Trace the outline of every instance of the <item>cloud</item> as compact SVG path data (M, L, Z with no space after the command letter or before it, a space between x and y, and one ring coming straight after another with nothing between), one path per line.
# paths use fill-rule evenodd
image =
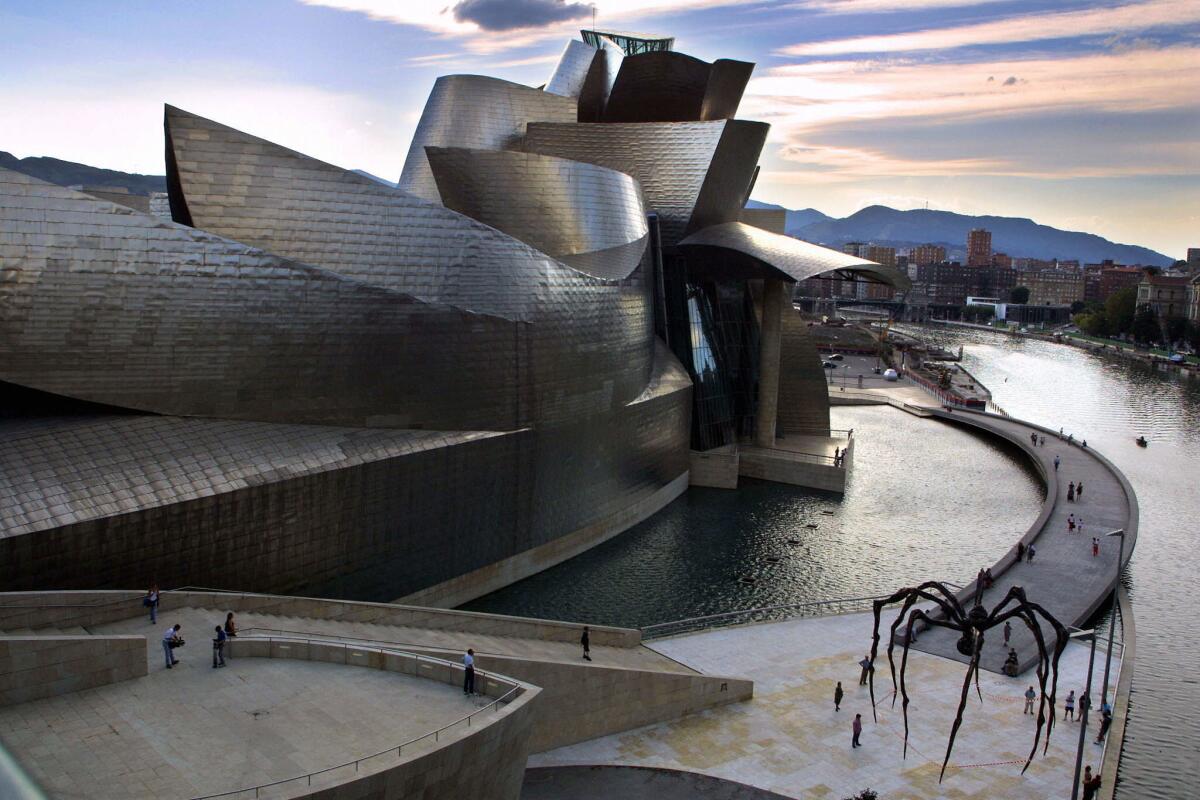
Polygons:
M442 37L460 41L467 50L476 54L491 54L578 36L580 20L590 16L592 4L575 0L458 0L365 0L299 0L307 5L326 7L364 15L371 19L394 24L418 27ZM637 30L642 22L657 16L707 8L744 5L746 0L595 0L598 28L608 25ZM572 10L571 16L548 19L543 14L540 27L505 27L506 35L498 36L486 25L501 24L521 16L519 9L549 9L553 15L560 7ZM459 9L465 6L478 12L481 7L489 13L474 13L466 17L459 17Z
M1194 76L1200 71L1200 47L1179 46L1156 50L1033 59L1011 59L973 64L921 64L903 60L891 62L830 61L777 67L750 82L741 114L772 124L770 140L781 163L816 181L831 182L873 176L885 177L972 174L1005 175L1103 175L1194 174L1200 170L1200 144L1194 134L1200 122L1200 98L1196 96Z
M590 15L593 9L586 4L561 0L460 0L453 8L454 18L461 22L473 22L485 31L506 31L515 29L543 27L552 23L578 19Z
M784 7L811 10L840 15L865 14L899 11L912 11L945 8L961 8L1005 2L1008 0L801 0Z
M821 57L858 53L891 53L950 49L970 46L1007 44L1096 35L1117 34L1160 28L1174 28L1200 22L1200 4L1192 0L1149 0L1120 6L1016 16L987 22L944 28L935 28L905 33L857 37L796 44L783 48L779 53L792 56Z

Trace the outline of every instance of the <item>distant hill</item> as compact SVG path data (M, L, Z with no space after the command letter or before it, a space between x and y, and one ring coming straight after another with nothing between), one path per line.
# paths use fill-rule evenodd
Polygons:
M785 209L781 206L751 200L746 204L748 208L781 209L786 210L785 230L790 234L802 228L815 223L834 220L833 218L815 209L810 208L797 210Z
M838 248L847 242L858 241L903 248L927 242L946 246L950 258L963 257L967 232L973 228L984 228L992 232L992 249L1016 257L1073 259L1095 263L1109 258L1119 263L1170 266L1174 260L1161 253L1139 246L1115 243L1094 234L1062 230L1036 223L1029 219L992 216L972 216L943 211L920 209L902 211L883 206L870 206L842 219L826 218L793 228L789 223L786 232L804 240Z
M49 157L30 157L19 159L9 153L0 151L0 167L8 169L63 186L79 185L113 187L125 187L131 194L140 195L166 191L165 176L143 175L99 168Z

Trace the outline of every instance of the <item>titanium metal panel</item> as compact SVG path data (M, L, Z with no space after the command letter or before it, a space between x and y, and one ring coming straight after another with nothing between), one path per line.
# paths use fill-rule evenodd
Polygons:
M577 121L582 122L599 122L603 120L603 113L611 94L612 88L625 56L623 50L607 38L600 38L596 57L592 63L578 100L578 110Z
M569 40L563 51L553 72L543 88L545 92L576 99L580 97L593 61L601 51L580 40Z
M752 63L721 59L711 64L680 52L664 51L627 56L622 62L605 109L604 122L648 122L716 120L734 118L754 66Z
M648 289L637 261L645 245L637 243L574 256L590 273L614 276L610 279L592 277L562 263L497 230L451 210L200 117L168 107L167 126L176 168L170 175L196 226L380 287L530 325L496 338L461 333L462 346L474 348L467 361L474 363L490 352L517 352L521 360L520 375L511 375L523 391L520 421L546 422L617 406L640 394L649 378L652 358L652 315ZM632 181L609 171L612 185L626 193ZM506 362L498 359L487 371L506 368ZM527 205L534 197L514 200Z
M592 163L632 175L641 184L647 208L658 212L664 247L673 246L682 238L692 221L694 208L701 207L707 217L720 218L724 213L737 220L742 205L741 195L733 199L729 190L740 182L731 175L751 161L747 155L765 135L767 127L761 123L722 120L709 122L588 124L530 123L520 147L526 151ZM741 181L741 192L745 189L746 181ZM709 182L710 170L715 178Z
M427 154L444 206L501 231L559 260L606 251L602 258L569 263L576 268L600 278L625 278L640 264L649 232L639 186L630 175L582 162L522 152L427 147Z
M523 426L529 404L518 393L526 369L519 324L417 300L405 294L376 287L5 170L0 170L0 257L0 380L98 403L165 414L328 424L445 429L510 429Z
M749 272L746 277L761 278L765 277L793 281L803 280L823 273L837 271L870 277L900 288L906 288L910 285L906 276L901 271L787 236L776 234L742 222L731 222L705 228L687 237L679 243L681 249L702 259L706 253L712 255L721 250L734 254L730 263L739 256Z
M700 120L730 119L736 117L741 100L755 65L751 63L719 58L712 65L700 113Z
M415 132L398 185L400 189L432 202L438 201L437 188L425 156L425 146L503 149L511 148L524 132L527 124L532 121L575 122L579 116L575 99L494 78L471 75L453 75L439 78L435 83Z
M687 234L711 226L739 220L757 170L757 164L770 127L763 123L729 119L726 123L717 150L698 196L687 229Z

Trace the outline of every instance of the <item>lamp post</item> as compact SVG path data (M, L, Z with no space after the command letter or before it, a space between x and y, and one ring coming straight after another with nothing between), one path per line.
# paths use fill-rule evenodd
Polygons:
M1080 728L1073 782L1071 796L1071 800L1078 800L1084 745L1085 745L1088 714L1091 703L1090 698L1096 642L1095 629L1090 631L1091 639L1091 649L1089 660L1087 678L1084 693L1079 702L1080 712ZM1081 632L1081 634L1072 634L1078 636L1088 632Z
M1125 532L1122 528L1105 535L1109 537L1116 536L1120 538L1119 556L1113 581L1112 607L1110 611L1110 624L1105 667L1101 699L1101 709L1106 702L1113 647L1113 640L1115 632L1115 621L1118 608L1117 595L1122 568L1125 543Z

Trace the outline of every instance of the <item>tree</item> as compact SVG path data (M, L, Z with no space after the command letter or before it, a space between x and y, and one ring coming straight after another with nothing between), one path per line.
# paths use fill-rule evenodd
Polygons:
M1188 322L1186 318L1182 317L1170 317L1165 320L1167 343L1173 345L1182 341L1186 338L1188 329Z
M1105 312L1112 334L1123 334L1131 331L1136 310L1137 296L1137 287L1125 287L1110 295L1105 304Z
M1200 354L1200 322L1188 322L1187 339L1190 347L1194 353Z
M1104 311L1101 309L1088 313L1084 313L1076 314L1073 318L1074 323L1084 332L1090 335L1100 337L1106 337L1110 335L1110 325L1107 316Z
M1017 286L1010 290L1009 295L1009 302L1017 305L1029 303L1030 291L1026 286Z
M1076 300L1071 305L1071 314L1078 314L1086 308L1086 304L1080 300Z
M1157 314L1151 306L1147 305L1137 309L1131 328L1131 332L1136 342L1143 344L1157 343L1161 337L1161 328Z

